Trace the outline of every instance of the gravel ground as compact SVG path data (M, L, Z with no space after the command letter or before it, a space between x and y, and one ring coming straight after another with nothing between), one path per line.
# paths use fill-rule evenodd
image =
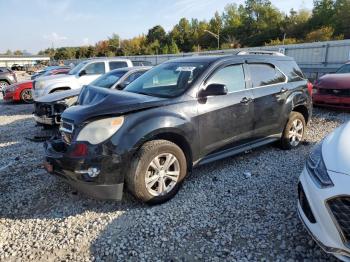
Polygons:
M272 145L241 155L229 158L195 169L175 198L167 203L159 206L150 207L140 204L127 194L122 202L118 203L93 200L73 190L62 182L44 172L41 168L43 153L42 143L29 142L26 138L44 134L39 127L35 127L30 115L33 105L9 104L0 102L0 261L62 261L66 260L83 261L114 261L119 260L142 261L150 260L185 261L202 260L219 261L223 260L236 261L298 261L302 260L333 261L334 259L323 252L308 235L298 218L296 210L296 189L298 178L311 147L343 122L350 120L350 114L319 109L315 109L311 126L307 132L306 143L297 149L290 151L282 151Z

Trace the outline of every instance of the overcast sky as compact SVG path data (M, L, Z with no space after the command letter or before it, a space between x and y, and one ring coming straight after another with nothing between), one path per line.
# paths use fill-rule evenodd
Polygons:
M147 32L149 28L159 24L169 31L182 17L204 19L210 19L216 11L222 12L227 4L232 3L242 4L245 0L118 0L5 0L0 2L0 6L2 25L1 29L0 54L8 49L15 50L27 50L35 53L48 47L75 46L94 44L100 40L106 39L114 33L118 34L123 38L130 38ZM311 9L313 0L272 0L273 5L286 12L292 8L297 9L304 8Z

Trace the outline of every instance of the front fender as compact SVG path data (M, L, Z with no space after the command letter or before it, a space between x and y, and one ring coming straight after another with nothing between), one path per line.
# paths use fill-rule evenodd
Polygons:
M146 142L158 137L163 137L166 135L171 138L179 135L188 145L192 153L196 151L198 144L198 138L195 126L196 124L192 122L190 118L184 116L184 115L164 110L157 109L153 109L151 114L148 109L147 111L136 113L126 117L124 125L120 131L112 139L112 143L122 152L128 152L128 154L133 154Z

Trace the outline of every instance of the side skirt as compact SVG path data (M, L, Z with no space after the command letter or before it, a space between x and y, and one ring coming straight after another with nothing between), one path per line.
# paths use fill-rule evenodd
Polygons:
M277 134L272 136L255 141L253 143L243 144L243 145L228 149L212 154L209 155L193 163L193 167L213 162L214 161L228 157L236 155L249 150L269 144L270 144L279 140L282 134Z

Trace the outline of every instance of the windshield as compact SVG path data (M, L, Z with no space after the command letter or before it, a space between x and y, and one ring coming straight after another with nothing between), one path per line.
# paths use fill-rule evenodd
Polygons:
M68 74L71 75L75 75L80 72L80 70L89 62L87 61L83 62L80 63L72 69L70 70Z
M143 94L152 96L165 97L174 97L178 96L188 89L188 88L197 77L203 72L207 65L207 63L179 62L171 62L162 64L147 72L141 76L125 88L124 90L130 92Z
M347 65L344 65L337 70L336 73L339 74L350 73L350 64L345 64Z
M104 88L110 88L116 83L117 83L122 76L125 75L126 71L113 71L111 72L101 76L91 83L91 85Z

